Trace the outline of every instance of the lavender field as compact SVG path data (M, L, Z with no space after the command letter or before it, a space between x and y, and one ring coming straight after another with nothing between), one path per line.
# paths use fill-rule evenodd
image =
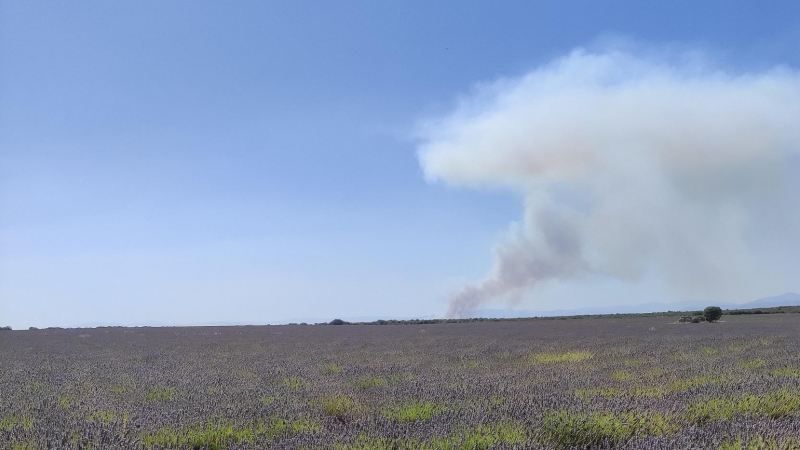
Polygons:
M677 316L487 322L423 325L305 325L244 327L59 329L0 332L0 449L251 449L274 448L384 449L595 448L650 449L800 449L800 314L724 316L721 323L676 324Z

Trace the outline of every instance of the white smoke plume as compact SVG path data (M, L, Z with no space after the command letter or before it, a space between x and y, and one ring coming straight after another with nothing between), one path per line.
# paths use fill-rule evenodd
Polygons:
M758 208L785 195L785 161L800 150L800 73L781 67L758 73L733 74L704 67L696 59L640 57L621 51L590 52L579 49L518 79L508 79L480 86L449 115L426 125L418 156L427 178L456 186L509 189L524 195L525 214L520 224L512 224L508 238L498 245L493 271L482 281L464 288L450 299L448 317L464 317L489 300L517 301L532 287L547 281L569 280L592 274L633 281L652 270L668 285L695 295L720 296L754 273L755 267L747 237L766 219Z

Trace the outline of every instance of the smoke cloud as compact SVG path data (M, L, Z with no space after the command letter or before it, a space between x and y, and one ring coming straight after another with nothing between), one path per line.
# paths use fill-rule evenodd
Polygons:
M800 73L781 67L758 73L733 74L705 67L697 58L643 57L617 50L595 53L577 50L523 76L478 86L451 114L425 125L418 157L427 178L455 186L512 190L524 197L524 218L511 226L506 238L496 246L494 267L484 280L463 288L450 299L448 317L464 317L489 300L519 301L530 288L549 281L568 281L591 274L636 282L646 273L653 273L679 292L710 297L724 295L757 270L748 236L765 231L764 204L786 200L786 160L800 151Z

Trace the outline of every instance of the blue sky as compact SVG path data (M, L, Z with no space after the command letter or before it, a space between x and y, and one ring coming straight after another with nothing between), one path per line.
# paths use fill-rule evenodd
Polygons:
M502 190L459 189L425 179L417 154L419 121L448 114L476 84L522 75L577 48L617 40L651 46L699 49L730 71L757 71L777 65L800 68L800 6L795 2L463 2L306 2L210 2L206 1L52 2L1 0L0 5L0 324L17 327L111 323L202 323L220 321L263 323L295 318L442 315L449 296L464 283L479 278L492 267L492 245L522 213L520 195ZM634 284L591 277L572 287L557 284L525 300L521 307L540 309L681 300L660 292L661 279Z

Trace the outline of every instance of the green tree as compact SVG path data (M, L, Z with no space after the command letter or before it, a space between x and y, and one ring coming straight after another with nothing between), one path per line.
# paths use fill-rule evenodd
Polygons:
M722 309L717 306L709 306L704 309L703 313L703 317L709 322L715 322L721 318L722 314Z

